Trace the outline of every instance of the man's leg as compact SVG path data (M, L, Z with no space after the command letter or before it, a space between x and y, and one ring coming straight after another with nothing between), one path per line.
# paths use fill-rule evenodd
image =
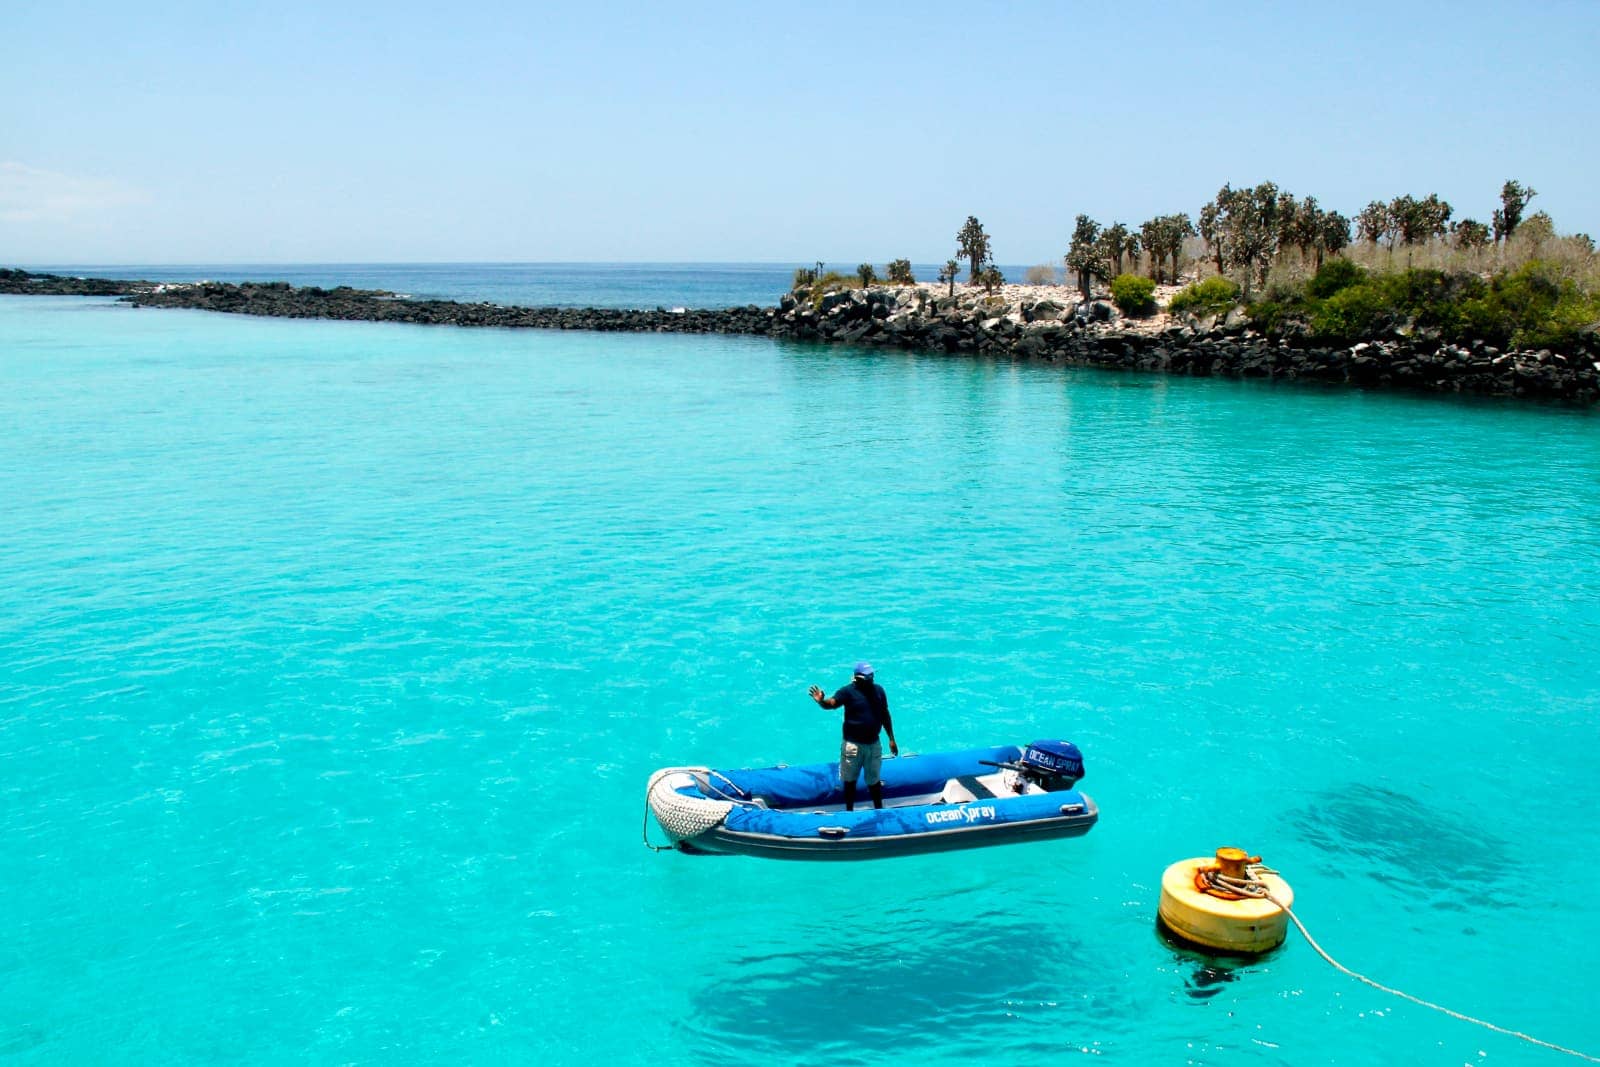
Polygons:
M846 810L853 811L857 790L857 779L860 773L863 755L861 745L845 740L841 745L839 764Z
M883 787L881 779L881 767L882 761L880 744L873 744L864 748L864 770L875 809L883 809Z

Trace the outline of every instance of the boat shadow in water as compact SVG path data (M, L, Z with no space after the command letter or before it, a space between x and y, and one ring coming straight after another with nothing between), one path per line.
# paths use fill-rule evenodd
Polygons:
M1339 859L1324 872L1330 877L1355 877L1357 872L1409 897L1424 896L1428 908L1462 911L1490 906L1512 906L1519 903L1504 866L1497 865L1494 858L1509 854L1509 847L1470 822L1431 808L1408 795L1372 785L1358 784L1317 794L1311 803L1288 816L1303 841Z
M908 922L874 930L870 921L842 918L832 943L797 951L730 958L727 977L715 979L692 995L688 1016L678 1024L705 1061L851 1064L862 1061L863 1050L893 1048L904 1062L916 1062L919 1055L948 1057L958 1046L984 1056L1003 1046L1015 1062L1043 1062L1060 1055L1063 1040L1074 1046L1094 1046L1121 1032L1138 1011L1115 970L1107 968L1104 955L1046 926L1024 924L990 914L962 922ZM1051 1035L1033 1048L1029 1036Z

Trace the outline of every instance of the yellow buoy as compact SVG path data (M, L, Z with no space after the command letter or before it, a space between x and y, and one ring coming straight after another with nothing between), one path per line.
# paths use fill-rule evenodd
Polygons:
M1227 952L1251 954L1269 951L1284 941L1288 922L1287 908L1293 905L1293 891L1279 875L1259 868L1260 860L1237 848L1222 848L1212 857L1199 857L1175 862L1164 871L1158 914L1163 923L1179 937L1204 947ZM1241 885L1254 885L1277 901L1231 890Z

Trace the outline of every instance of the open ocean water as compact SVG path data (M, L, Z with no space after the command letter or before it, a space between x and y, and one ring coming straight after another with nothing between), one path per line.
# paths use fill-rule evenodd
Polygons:
M284 281L297 286L382 288L414 298L529 306L647 309L659 307L720 308L750 305L774 306L791 287L796 267L814 264L733 263L723 264L488 263L484 264L326 264L126 265L122 266L46 265L28 269L77 276L173 282L216 281L221 282ZM914 276L926 283L937 279L938 265L914 265ZM1002 273L1009 281L1022 282L1027 266L1001 266ZM854 276L856 265L824 264L824 268Z
M1153 376L712 337L466 330L134 310L104 299L4 297L0 309L0 1052L5 1063L148 1062L803 1064L1556 1064L1572 1060L1404 1003L1335 973L1294 933L1274 955L1232 966L1168 946L1153 929L1161 871L1172 861L1240 844L1285 873L1310 931L1347 966L1449 1007L1598 1055L1595 864L1600 858L1600 418L1562 407ZM644 780L663 764L754 766L832 758L839 722L807 699L807 685L839 686L860 657L876 664L910 752L1068 736L1082 745L1102 822L1084 839L840 866L652 853L641 845ZM412 290L404 270L326 279ZM480 288L461 268L454 295L511 301ZM697 303L669 285L643 305Z

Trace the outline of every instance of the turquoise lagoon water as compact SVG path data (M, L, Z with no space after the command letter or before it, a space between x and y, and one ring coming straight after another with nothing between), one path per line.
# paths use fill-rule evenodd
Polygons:
M839 1064L918 1063L1557 1063L1565 1058L1400 1002L1333 972L1300 939L1245 965L1213 964L1164 944L1153 928L1160 873L1172 861L1238 843L1286 872L1310 929L1342 962L1427 999L1599 1054L1595 975L1600 609L1600 421L1573 409L1075 370L724 338L570 334L248 319L76 299L0 297L0 1057L12 1063L207 1061ZM641 844L643 782L662 764L758 765L829 758L838 724L805 696L864 656L877 663L908 751L1069 736L1082 744L1102 823L1085 839L839 866L651 854Z

